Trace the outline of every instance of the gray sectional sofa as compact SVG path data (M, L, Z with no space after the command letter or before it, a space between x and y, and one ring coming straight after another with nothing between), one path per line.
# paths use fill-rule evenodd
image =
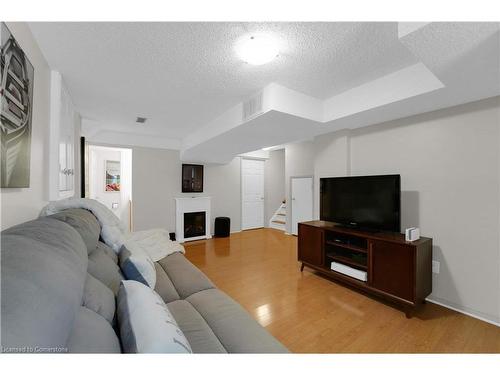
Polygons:
M123 276L118 265L117 256L111 248L99 241L100 227L95 217L88 211L81 209L71 209L9 228L1 233L1 343L3 352L57 352L83 353L92 352L117 353L122 352L116 316L116 298ZM180 253L175 253L155 263L157 281L155 289L165 302L189 342L194 353L284 353L288 350L254 320L244 309L228 296L216 288L212 282Z

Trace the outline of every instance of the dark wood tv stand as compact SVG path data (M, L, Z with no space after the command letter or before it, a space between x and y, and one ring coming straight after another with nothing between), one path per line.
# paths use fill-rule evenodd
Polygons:
M298 260L302 262L301 271L306 266L337 281L341 282L394 303L402 307L409 319L416 307L425 302L425 298L432 292L432 239L423 237L416 241L410 242L405 241L404 235L399 233L371 232L348 228L324 221L311 221L298 224ZM332 270L331 265L332 260L359 270L367 272L367 280L363 281Z

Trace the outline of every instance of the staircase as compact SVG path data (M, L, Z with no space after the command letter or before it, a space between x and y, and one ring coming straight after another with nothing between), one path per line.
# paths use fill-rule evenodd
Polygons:
M284 231L286 231L286 200L283 200L282 204L280 206L275 212L271 218L269 223L269 227L272 228Z

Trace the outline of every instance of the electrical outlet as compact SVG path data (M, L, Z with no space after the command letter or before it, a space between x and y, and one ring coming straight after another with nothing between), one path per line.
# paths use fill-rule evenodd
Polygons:
M439 274L440 272L440 262L438 261L432 261L432 272L436 274Z

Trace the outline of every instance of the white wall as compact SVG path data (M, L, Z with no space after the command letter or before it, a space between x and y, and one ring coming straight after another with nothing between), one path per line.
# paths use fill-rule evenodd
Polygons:
M31 149L30 178L30 188L8 188L1 189L1 230L25 221L35 219L43 206L47 204L49 195L48 163L50 150L48 145L49 139L50 95L50 68L47 63L33 37L26 23L6 22L8 27L34 67L34 82ZM79 132L79 124L77 128L75 151L78 152ZM79 195L79 176L75 176L76 194ZM79 162L78 156L74 161Z
M269 222L275 212L279 207L286 196L285 183L285 149L279 149L281 150L269 151L269 158L265 162L265 226L269 227Z
M241 230L241 159L238 156L229 163L225 165L206 165L204 169L204 193L200 195L212 196L212 220L211 227L213 233L214 227L214 219L218 216L226 216L231 218L231 225L230 230L233 232Z
M160 149L137 147L132 147L132 172L133 176L132 180L133 200L133 225L135 231L156 228L163 228L171 232L175 232L175 203L174 198L182 196L181 191L181 162L179 156L179 151Z
M400 173L402 178L402 228L419 225L423 236L433 237L433 258L441 263L440 275L433 275L433 292L430 299L500 324L500 97L480 101L395 121L350 132L344 131L317 137L314 141L287 146L286 151L287 184L291 175L307 173L312 163L315 177L315 218L319 217L319 195L318 182L320 177L332 176Z
M231 232L241 231L241 158L237 157L227 164L223 165L207 164L204 168L204 193L181 193L181 179L182 163L180 159L179 151L161 149L133 147L133 210L134 230L141 230L159 227L164 228L171 232L175 231L175 197L211 196L212 232L214 228L214 219L218 216L226 216L231 218ZM270 152L270 158L265 162L266 212L271 214L278 208L285 193L285 181L284 150Z
M231 220L231 231L241 231L241 192L240 157L235 158L229 163L225 165L205 165L204 172L204 193L181 193L181 179L182 163L180 159L179 151L149 148L133 147L132 167L133 171L133 209L134 231L161 227L171 232L175 231L175 197L212 196L212 231L215 217L220 216L228 216Z
M500 101L498 97L396 121L373 128L353 132L351 136L351 171L353 175L400 173L402 181L402 227L419 226L423 235L433 238L433 258L441 263L440 274L433 276L433 288L432 299L500 323L499 299L500 257L498 232L500 227L499 216L500 199L499 192L499 163Z
M315 153L314 162L314 202L313 219L319 219L319 178L325 177L345 176L349 174L350 167L349 150L349 131L340 131L332 133L316 138L314 144Z

